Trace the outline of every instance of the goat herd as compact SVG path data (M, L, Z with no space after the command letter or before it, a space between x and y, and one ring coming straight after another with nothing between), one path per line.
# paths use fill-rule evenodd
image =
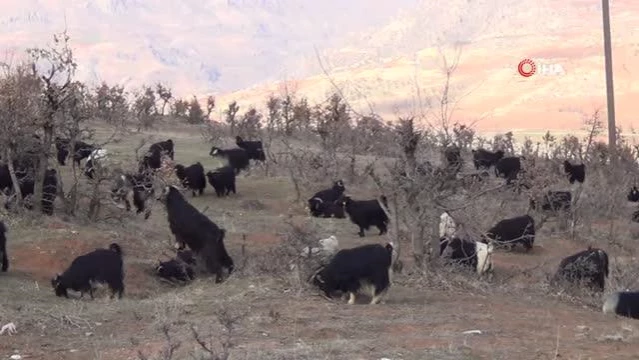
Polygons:
M496 246L512 248L520 243L526 251L533 248L535 237L535 220L527 214L501 220L476 239L459 231L453 218L447 211L440 215L439 231L440 255L449 264L453 263L472 268L480 275L493 269L491 257ZM390 286L390 278L393 249L392 243L385 246L369 245L338 251L325 266L313 275L312 282L329 297L335 292L349 293L349 304L355 303L355 295L360 289L369 292L372 298L371 304L377 303ZM359 229L358 235L364 237L364 231L373 226L378 227L380 235L386 233L389 220L386 210L388 206L384 195L377 200L354 200L344 195L345 187L340 179L334 183L332 188L318 192L307 202L312 216L345 218L345 213ZM594 291L603 292L606 280L609 274L608 254L603 249L589 248L562 259L551 281L554 285L562 282L587 287ZM520 180L520 173L524 172L520 156L505 157L503 151L490 152L484 149L471 150L475 169L483 171L475 178L480 181L490 175L486 170L494 167L495 176L506 179L506 185L513 185L514 180ZM639 319L639 292L614 292L604 302L603 311ZM571 210L573 199L571 191L549 191L540 199L530 199L530 209L553 213ZM569 184L584 184L587 167L583 164L575 165L566 160L562 165ZM460 169L462 162L460 149L454 146L446 149L444 155L447 168ZM639 202L639 189L632 187L627 197L629 201ZM424 172L439 173L428 163L417 170ZM517 186L528 187L525 182L519 181ZM632 218L639 218L639 210ZM327 250L325 244L319 243Z
M197 268L214 275L217 284L234 271L234 262L225 249L224 240L226 232L188 202L176 186L164 187L159 195L155 190L153 179L155 172L164 166L164 156L174 159L174 142L170 139L152 144L140 162L138 172L134 174L120 174L114 179L111 191L112 200L130 211L132 201L137 213L145 212L145 219L151 214L145 207L146 200L154 194L165 205L170 229L175 238L177 251L174 259L158 264L156 275L169 280L189 281L194 279ZM336 238L330 237L331 248L327 250L327 262L311 276L311 282L329 298L336 293L349 294L348 304L353 304L357 293L364 291L371 295L371 304L378 303L390 287L394 249L393 244L370 244L337 251ZM535 236L535 220L527 214L501 220L477 239L461 233L450 214L444 211L439 218L440 256L450 262L473 268L480 275L493 270L491 257L495 247L522 245L527 251L533 248ZM64 272L51 280L55 295L68 297L67 290L79 291L82 298L87 291L92 299L95 286L102 283L108 285L112 298L117 293L120 299L124 292L123 249L114 242L108 248L95 250L75 258ZM225 160L228 164L207 173L199 162L189 166L177 165L172 169L184 187L192 192L193 196L202 195L208 181L219 197L236 192L235 179L240 171L248 168L250 160L265 161L265 155L261 141L245 141L238 136L236 140L237 148L228 149L212 148L209 155ZM355 200L346 195L343 180L336 180L331 188L317 192L308 201L310 216L318 217L349 218L358 228L360 238L372 226L378 227L380 235L386 234L389 222L386 197L369 200ZM552 282L565 281L587 286L596 291L603 291L609 272L607 254L603 249L590 248L562 259ZM482 177L488 176L487 170L494 166L494 174L511 184L522 170L521 157L505 157L503 151L492 152L482 149L472 150L473 164L477 170L483 170ZM604 301L603 311L639 319L639 292L615 292ZM107 151L77 140L73 146L73 160L78 166L85 157L84 175L89 178L95 177L95 165L107 156ZM22 198L34 193L35 159L24 156L12 162ZM541 200L541 211L555 211L571 209L573 197L570 191L549 191ZM53 202L57 194L57 171L49 168L44 177L42 212L49 215L53 214ZM565 160L564 170L570 183L583 183L585 179L585 164L575 165ZM15 197L9 166L0 165L0 190L11 198ZM70 140L55 138L58 164L64 166L71 147ZM6 247L6 225L0 221L0 250L2 257L2 271L7 272L9 265ZM461 165L460 149L452 147L444 151L448 167ZM628 201L639 201L639 190L634 186L628 195ZM530 200L531 209L539 209L538 201ZM9 210L10 200L4 205Z

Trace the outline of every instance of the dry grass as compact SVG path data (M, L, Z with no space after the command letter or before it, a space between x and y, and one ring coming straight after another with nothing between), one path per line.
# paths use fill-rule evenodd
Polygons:
M310 269L297 261L296 252L312 240L336 235L342 248L387 241L373 231L359 239L356 227L346 219L309 219L302 203L296 201L294 186L281 168L264 177L265 170L259 167L238 178L238 195L218 199L208 187L204 197L186 198L228 231L226 245L239 270L219 286L205 276L185 286L172 286L153 278L151 270L156 261L171 253L169 231L164 210L156 205L149 220L127 216L118 223L105 219L93 224L75 222L55 216L36 221L25 218L6 218L11 269L0 275L0 323L15 322L19 333L0 340L0 356L7 357L15 351L27 359L169 359L170 348L174 359L227 359L261 359L555 359L635 358L639 337L639 328L630 320L610 318L600 313L601 296L567 295L548 288L546 280L562 258L592 244L605 248L610 254L613 270L607 291L633 286L638 270L629 265L636 225L627 220L630 210L622 207L626 184L618 183L604 194L600 190L603 176L595 171L588 178L575 240L570 240L570 233L557 231L552 220L539 231L532 253L498 251L495 255L495 274L483 279L467 272L432 266L426 270L428 277L410 267L394 277L395 283L384 304L348 306L339 300L327 301L304 283ZM96 300L55 298L48 281L55 272L63 270L76 255L117 240L125 250L126 293L122 301L106 300L106 291L97 295ZM176 162L188 164L200 161L208 171L220 164L207 155L211 145L204 142L197 129L186 127L180 130L135 134L108 146L116 162L127 164L141 138L152 136L154 141L172 138L176 144ZM515 193L499 192L457 213L468 228L483 229L511 213L525 211L526 206ZM360 178L356 189L346 184L348 192L362 198L378 196L376 186ZM331 179L310 179L303 184L303 200ZM409 250L402 253L404 263L411 263ZM619 204L607 210L597 204ZM463 334L470 330L480 330L482 334ZM371 158L360 158L363 167Z

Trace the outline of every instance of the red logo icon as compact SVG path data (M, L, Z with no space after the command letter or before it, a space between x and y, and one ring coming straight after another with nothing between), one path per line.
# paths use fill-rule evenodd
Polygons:
M529 77L536 73L536 67L535 62L528 58L523 60L518 64L518 72L521 76L525 77Z

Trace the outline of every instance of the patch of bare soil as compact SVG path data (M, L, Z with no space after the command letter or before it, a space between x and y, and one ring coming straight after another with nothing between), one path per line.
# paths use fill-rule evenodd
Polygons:
M48 280L58 272L64 271L74 258L87 252L94 250L98 246L92 246L92 244L85 239L75 238L59 239L49 239L35 243L29 243L22 245L18 245L12 248L10 254L10 261L12 268L12 272L20 273L38 280Z
M2 305L0 309L0 323L15 322L19 332L13 336L0 336L0 358L7 358L16 351L25 359L94 359L109 360L140 359L139 351L150 359L166 359L158 356L169 344L161 329L164 324L170 328L170 341L179 344L173 359L184 359L201 347L194 341L190 326L194 325L212 347L219 351L227 333L219 319L219 309L245 313L235 326L230 359L404 359L636 359L639 346L639 326L636 321L603 315L600 309L567 302L538 290L546 275L554 271L560 259L587 246L558 237L541 235L531 252L498 250L494 256L495 277L492 281L474 280L472 273L464 275L470 285L461 287L454 285L441 286L435 281L417 281L414 275L396 274L394 284L384 303L368 306L365 296L352 306L339 299L329 301L309 290L291 275L286 285L268 274L246 274L240 271L221 284L215 284L210 277L203 277L185 286L170 286L153 276L153 264L169 255L162 233L149 238L126 233L114 236L82 228L74 232L52 220L45 235L8 243L12 264L9 272L0 276ZM50 276L65 269L75 257L114 241L121 243L125 252L126 296L121 300L109 300L107 291L98 292L95 300L56 298L49 285ZM226 245L238 264L242 264L242 246L250 253L262 252L280 243L284 239L282 221L252 217L248 214L235 217L238 230L228 227ZM320 224L321 237L336 234L342 248L369 243L384 243L387 239L373 230L364 238L357 237L357 228L347 220L325 219ZM269 209L277 208L287 212L289 200L266 200ZM149 219L148 227L154 229L159 226L155 221L164 221L162 214ZM408 244L403 244L403 261L410 263ZM251 222L268 231L248 231ZM293 222L303 223L307 218L299 216ZM25 279L42 282L38 288ZM10 240L21 237L17 229ZM443 281L454 281L444 274Z

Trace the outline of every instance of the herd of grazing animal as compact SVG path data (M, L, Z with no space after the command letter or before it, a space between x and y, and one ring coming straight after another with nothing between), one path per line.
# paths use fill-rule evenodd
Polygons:
M457 232L455 221L447 211L440 215L440 256L448 263L454 263L472 268L479 274L494 270L491 258L495 248L504 246L512 248L520 243L527 252L533 249L535 237L535 222L532 216L525 214L501 220L476 239ZM372 299L371 304L377 303L390 286L390 278L393 247L391 243L385 246L371 244L338 251L329 263L314 274L311 279L329 298L336 290L349 295L348 304L354 304L355 294L366 289ZM385 233L389 222L385 197L368 200L354 200L344 194L346 186L338 179L331 188L316 192L308 201L310 216L344 218L345 213L359 229L358 235L363 237L370 226L377 226L381 235ZM609 273L608 255L604 250L588 247L588 249L566 257L560 263L550 283L555 284L560 282L586 286L595 291L603 292ZM504 157L503 151L492 152L482 149L472 150L474 167L478 170L486 170L494 167L496 176L505 179L507 185L512 184L524 170L520 157ZM549 191L538 199L530 199L530 209L555 212L571 210L573 198L571 191ZM639 302L632 303L639 298L634 292L618 292L607 298L603 308L603 312L613 312L619 315L639 318ZM585 165L564 161L563 168L569 183L585 183ZM460 169L459 149L447 148L444 155L448 166ZM639 201L639 190L634 186L628 196L629 201Z
M177 186L166 186L159 195L154 184L155 173L164 165L163 157L174 158L175 152L173 140L169 139L151 145L140 161L137 173L120 173L113 179L110 197L117 205L124 204L125 211L131 211L134 205L136 213L144 213L145 220L151 215L147 201L152 195L165 204L170 230L175 237L177 254L175 258L164 262L160 261L155 269L156 275L167 280L187 282L194 279L197 265L201 265L210 273L214 274L216 283L222 282L226 271L230 275L234 268L234 262L227 252L224 243L225 231L190 204ZM68 290L79 291L82 298L87 291L93 299L93 292L98 284L107 284L111 291L111 297L122 298L124 290L123 250L119 244L113 243L106 249L98 249L75 258L64 272L58 274L50 281L56 295L68 297ZM193 196L202 195L208 180L219 198L236 192L236 174L248 168L249 160L266 161L261 141L245 141L237 136L237 148L223 150L215 147L211 151L211 156L224 158L228 165L206 172L200 162L187 166L178 164L172 169L184 188L192 191ZM86 158L83 174L91 180L95 177L96 165L107 158L107 150L76 140L70 153L71 141L57 137L54 142L57 153L56 159L60 166L66 166L68 157L72 157L74 164L79 167ZM28 158L13 162L14 172L18 180L18 185L23 198L34 193L35 160ZM45 171L43 185L42 212L52 216L54 201L57 195L57 170L50 168ZM9 165L0 166L0 190L11 199L15 196ZM0 221L0 256L3 273L9 269L4 223ZM9 209L12 202L6 201L5 208ZM34 141L39 141L39 137L34 137Z
M140 161L137 173L120 174L114 180L111 190L111 199L117 203L124 203L128 212L134 204L137 213L145 212L145 218L150 217L145 202L153 195L165 205L170 231L175 236L176 257L167 261L159 261L154 273L165 280L193 281L198 267L215 276L215 282L220 283L234 271L234 262L227 252L224 242L226 231L189 203L177 186L167 186L157 195L153 182L154 172L163 167L163 157L175 158L175 143L169 139L151 145ZM348 304L354 304L358 293L365 292L371 297L370 304L378 304L391 286L394 247L392 243L364 245L337 251L337 239L333 236L322 240L322 249L306 249L307 257L316 250L330 254L330 259L311 276L310 281L330 298L338 292L349 296ZM480 275L495 270L491 257L496 248L522 245L526 252L534 248L535 222L531 215L525 214L501 220L476 239L457 231L457 225L449 212L440 215L440 256L448 263L455 263L471 268ZM124 295L123 250L119 244L113 243L106 248L98 249L75 258L64 272L57 274L51 281L55 295L68 297L68 290L79 291L81 297L88 291L92 299L96 284L106 284L111 289L111 297ZM250 160L265 161L266 157L261 141L245 141L239 135L236 139L237 148L225 149L212 146L209 156L225 159L228 165L206 172L200 161L187 167L178 163L173 170L184 188L190 190L193 196L203 195L207 180L218 197L236 193L235 179L238 174L249 167ZM373 226L379 230L379 235L386 234L390 222L387 200L383 195L376 199L354 199L346 193L343 180L337 180L327 189L315 193L308 201L308 210L311 216L323 218L349 219L357 228L360 238ZM585 284L596 291L603 291L609 272L608 255L603 249L590 248L565 258L560 263L552 282L564 281ZM504 151L491 152L484 149L472 150L474 168L487 171L493 166L495 176L505 179L509 186L523 170L520 156L505 157ZM639 293L618 291L605 300L603 311L639 318ZM86 159L84 175L93 179L95 163L106 157L106 150L77 140L74 144L73 162L79 166ZM540 199L530 199L530 209L546 211L569 210L572 203L571 191L550 191ZM45 214L53 215L53 202L57 194L57 173L54 168L45 171L42 209ZM574 165L566 160L562 166L570 184L585 182L585 164ZM446 165L459 171L462 164L460 148L450 146L444 152ZM64 167L72 143L67 139L55 138L58 164ZM0 222L0 255L3 273L9 269L4 222ZM12 192L12 182L6 164L0 168L0 189L8 195ZM33 194L34 180L25 174L19 179L22 196ZM14 165L15 173L28 174L32 169L17 161ZM634 186L628 195L628 201L639 202L639 190Z

